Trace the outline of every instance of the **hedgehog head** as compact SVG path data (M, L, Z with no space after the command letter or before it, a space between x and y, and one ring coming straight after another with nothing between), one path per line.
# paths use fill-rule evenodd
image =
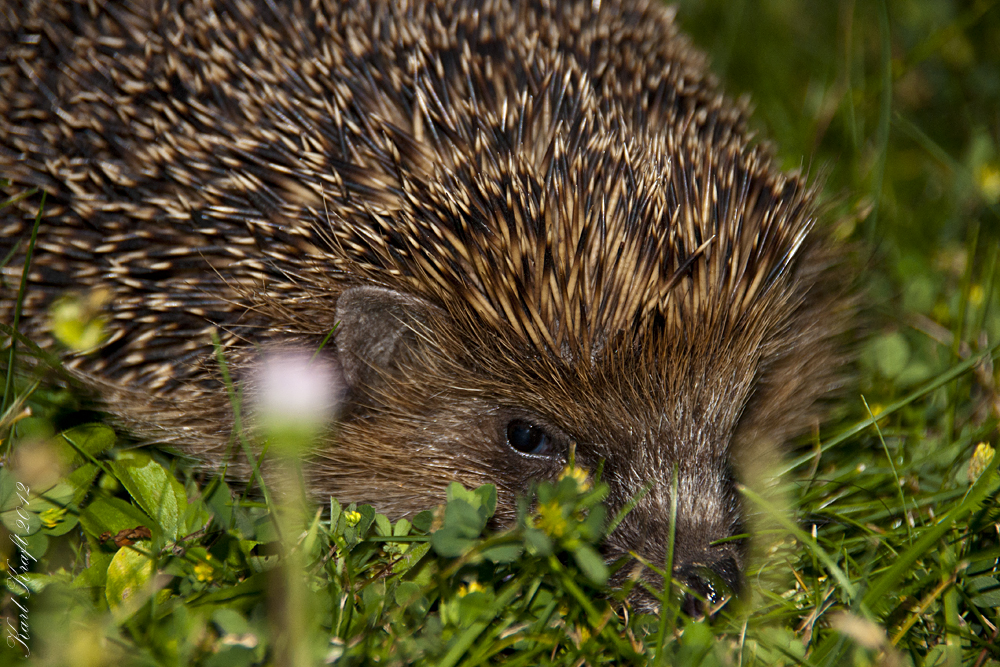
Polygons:
M477 126L406 153L393 144L403 169L364 179L384 178L378 190L401 193L393 201L356 199L349 214L328 205L346 220L328 222L333 255L349 258L339 268L357 282L337 295L337 354L353 394L339 437L350 449L335 445L322 452L313 471L315 488L334 489L340 497L378 498L380 507L407 511L457 478L468 486L494 482L500 490L500 521L513 519L516 499L533 478L556 478L573 447L577 462L591 470L602 469L613 512L642 497L606 543L609 559L634 551L659 564L667 549L673 473L678 477L675 570L693 589L710 595L719 579L735 590L743 567L745 544L731 537L745 533L733 462L767 433L768 445L803 426L816 393L829 387L831 375L821 364L828 332L814 322L827 303L815 286L825 261L806 240L815 216L812 190L802 179L772 170L766 152L712 126L712 117L674 120L668 133L639 133L618 114L596 108L596 98L583 84L572 90L578 112L548 126L530 100L500 116L485 108L466 112ZM569 78L548 94L566 96Z

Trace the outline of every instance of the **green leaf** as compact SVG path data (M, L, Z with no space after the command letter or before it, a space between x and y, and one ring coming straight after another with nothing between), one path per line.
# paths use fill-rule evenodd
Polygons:
M393 527L392 535L396 537L403 537L409 535L411 524L407 519L401 517Z
M0 512L0 521L8 531L13 534L25 538L38 532L42 526L41 522L37 514L22 506L15 506L5 511Z
M393 574L401 574L407 572L417 564L432 547L431 542L423 542L425 543L413 544L408 548L403 556L393 565L392 570Z
M945 667L948 663L948 647L945 643L940 643L931 648L928 652L923 663L923 667Z
M446 502L451 502L458 499L463 500L474 507L478 507L482 503L482 498L466 488L458 482L451 482L447 488L446 493Z
M581 532L586 538L597 542L604 534L604 529L606 525L607 508L603 505L596 505L590 509L581 526Z
M54 537L64 535L74 529L78 525L79 521L78 515L68 511L63 513L57 523L51 527L45 523L46 516L39 516L42 521L42 532L47 535Z
M455 528L461 536L469 538L479 537L485 527L487 518L479 509L460 499L456 499L448 503L445 510L444 526Z
M6 467L0 467L0 512L4 512L27 502L27 497L28 489L18 482L9 471Z
M595 584L602 585L607 581L609 574L608 568L604 561L594 548L588 545L584 544L578 547L574 552L574 557L582 572Z
M91 490L95 479L100 470L96 464L88 463L77 468L64 479L76 489L72 499L72 504L78 504L82 502L86 496Z
M39 533L43 526L38 514L40 502L36 496L32 496L28 487L19 481L5 468L0 468L0 523L14 536L23 541ZM29 550L34 555L38 556L37 549L41 543L36 541ZM51 508L52 504L45 504L41 509Z
M432 544L436 552L445 557L457 557L467 552L474 543L474 539L479 537L485 527L487 517L481 504L482 500L459 485L453 483L449 488L450 499L446 507L443 527L432 535Z
M332 497L330 497L330 514L329 523L331 533L342 534L343 526L341 519L343 511L340 503Z
M202 501L189 503L183 514L179 526L179 536L182 537L186 534L193 532L211 523L213 519L213 515Z
M376 514L374 522L376 529L376 535L385 537L392 536L392 525L384 514Z
M120 617L132 615L145 601L149 593L148 586L155 572L155 562L147 555L129 547L122 547L113 557L107 572L107 585L105 595L110 608ZM141 549L150 547L147 541L140 541L136 546Z
M361 514L361 518L356 527L357 533L360 536L365 536L373 523L375 519L376 513L374 509L369 505L359 505L356 511Z
M672 661L676 665L698 665L702 664L704 657L711 649L715 642L715 638L707 623L703 622L695 622L686 625L680 638L680 649Z
M872 344L872 353L879 371L887 377L892 378L896 376L904 370L910 358L910 347L904 336L898 332L894 332L876 339Z
M978 576L967 581L968 592L976 595L971 599L972 603L981 608L987 608L1000 607L1000 583L994 576Z
M497 494L496 487L491 484L484 484L476 489L474 493L479 499L481 503L480 507L484 510L486 519L492 517L496 511L497 503Z
M257 573L248 577L243 581L233 586L200 594L189 600L188 604L192 606L214 605L246 611L252 608L260 602L264 593L267 589L268 573Z
M454 527L445 527L432 534L431 539L431 543L435 551L440 555L446 557L458 557L463 555L475 544L474 540L462 537L459 530Z
M138 508L120 499L112 497L98 497L83 510L80 515L80 522L86 532L95 538L108 531L113 535L123 530L133 529L139 526L145 526L154 532L154 537L159 531L159 527L155 525L147 515Z
M186 494L181 484L159 464L142 452L128 451L121 454L111 465L114 474L142 509L162 527L165 538L172 540L177 540L181 517L187 508Z
M78 466L85 462L87 456L96 458L100 454L113 447L116 441L115 431L106 425L98 423L80 425L59 433L60 438L72 447L73 455L68 463L72 467Z
M553 548L553 544L550 538L543 532L534 528L529 528L524 530L525 543L529 550L540 556L546 556L552 553Z
M459 599L459 626L465 628L469 627L474 623L481 620L485 620L493 618L499 610L494 610L492 607L495 598L492 592L475 591L468 593Z
M398 605L405 607L418 601L422 595L422 590L420 586L413 582L403 582L396 588L395 595L395 600Z
M250 515L251 525L241 529L241 534L249 539L252 539L259 543L271 543L278 542L280 538L273 519L269 514L260 514L258 515Z
M245 618L233 609L223 608L214 610L211 617L212 622L224 633L235 635L241 635L250 631L250 627Z
M685 626L681 637L682 645L700 648L705 648L709 647L714 643L715 639L711 629L706 622L694 622Z
M311 559L318 559L322 557L323 548L320 543L320 515L317 511L301 543L301 552Z
M90 555L90 565L81 572L74 580L72 584L74 588L105 587L107 580L107 572L114 555L114 554L97 550L93 550Z
M26 546L26 551L37 560L42 558L48 550L49 542L49 538L44 532L40 531L33 534L23 537L23 545L19 542L19 546Z
M65 482L60 482L45 490L42 494L32 497L27 507L30 511L39 512L53 508L62 508L71 503L77 489L73 486Z
M495 545L484 549L482 553L484 557L494 563L510 563L515 561L522 555L524 550L522 545L517 543Z
M203 498L203 503L215 518L217 525L222 528L227 529L233 525L233 516L234 510L232 493L225 481L217 477L208 487Z
M450 499L445 507L444 518L444 525L431 536L431 542L436 552L447 558L455 558L464 554L471 549L474 541L487 525L480 507L473 506L469 501L478 505L482 502L471 491L467 491L461 485L453 483L449 488Z
M32 594L36 594L40 593L51 584L56 583L66 583L68 579L69 575L64 572L53 574L29 572L21 573L17 571L15 579L8 573L6 582L7 589L17 596L23 596L26 588Z
M800 661L805 655L805 647L792 630L781 627L768 627L761 630L758 636L761 648L760 658L767 664L791 664L790 657Z
M429 532L433 522L433 512L429 510L419 512L413 519L412 524L413 528L424 533Z
M75 505L75 497L81 497L80 491L75 485L62 480L40 495L33 498L27 508L38 515L45 533L52 536L62 535L73 529L78 523L78 511ZM89 468L93 471L93 464L89 464L77 470Z

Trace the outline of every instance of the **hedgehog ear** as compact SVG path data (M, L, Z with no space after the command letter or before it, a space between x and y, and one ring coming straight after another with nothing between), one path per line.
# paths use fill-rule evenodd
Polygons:
M415 330L425 327L430 320L443 314L441 310L422 299L389 289L370 286L360 286L347 289L339 296L336 307L337 330L336 341L339 361L345 378L352 389L377 384L379 380L395 372L400 360L408 356L407 352L416 346L419 340Z

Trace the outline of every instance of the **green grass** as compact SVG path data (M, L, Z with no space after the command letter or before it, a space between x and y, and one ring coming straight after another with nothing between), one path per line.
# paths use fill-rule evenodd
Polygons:
M752 93L757 128L776 143L783 165L825 175L830 225L858 249L867 323L858 343L857 383L835 404L833 419L791 452L765 498L746 492L759 531L746 599L729 601L713 618L692 620L677 613L677 594L666 597L662 616L620 613L622 592L603 589L607 571L593 552L600 540L600 484L585 489L572 479L538 489L538 508L509 533L479 537L493 501L489 489L452 491L447 507L395 524L366 508L332 506L324 519L296 504L231 503L227 486L189 473L180 462L153 452L120 450L120 436L71 412L80 400L66 392L14 383L17 399L2 417L2 455L16 449L41 471L61 466L63 478L35 477L30 490L43 493L23 507L8 468L0 469L0 517L10 533L25 536L28 551L39 559L24 579L30 598L9 576L2 610L17 624L17 603L26 605L32 654L26 664L286 664L339 659L344 663L506 664L849 665L1000 665L1000 510L996 456L987 466L978 443L998 444L1000 297L996 267L1000 237L1000 1L903 1L681 0L680 24L708 52L729 93ZM112 538L143 524L150 537L118 548ZM20 553L3 533L0 557L18 572ZM0 642L0 664L16 664L23 651Z

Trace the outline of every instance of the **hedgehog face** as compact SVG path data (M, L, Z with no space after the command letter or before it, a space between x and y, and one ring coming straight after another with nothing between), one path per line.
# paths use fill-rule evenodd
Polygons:
M688 340L667 329L664 318L654 318L629 332L607 337L590 358L542 352L508 328L470 327L423 299L382 288L365 286L348 289L338 301L338 358L353 393L338 437L344 444L325 449L313 471L313 487L343 500L376 501L383 510L403 514L422 508L427 497L440 496L448 483L456 479L469 487L492 482L499 490L498 525L514 520L517 499L537 477L554 479L565 465L571 442L579 464L593 471L600 466L611 491L608 501L613 513L644 491L641 501L607 540L604 550L609 561L634 551L654 563L663 562L669 533L672 475L678 473L678 509L674 548L675 576L711 601L726 591L740 589L746 542L726 539L745 533L741 502L735 490L734 449L756 432L747 426L769 418L768 387L792 380L781 376L781 354L762 359L764 330L730 338L692 327ZM656 603L640 595L634 602L645 609ZM627 567L618 574L622 580L632 571Z

